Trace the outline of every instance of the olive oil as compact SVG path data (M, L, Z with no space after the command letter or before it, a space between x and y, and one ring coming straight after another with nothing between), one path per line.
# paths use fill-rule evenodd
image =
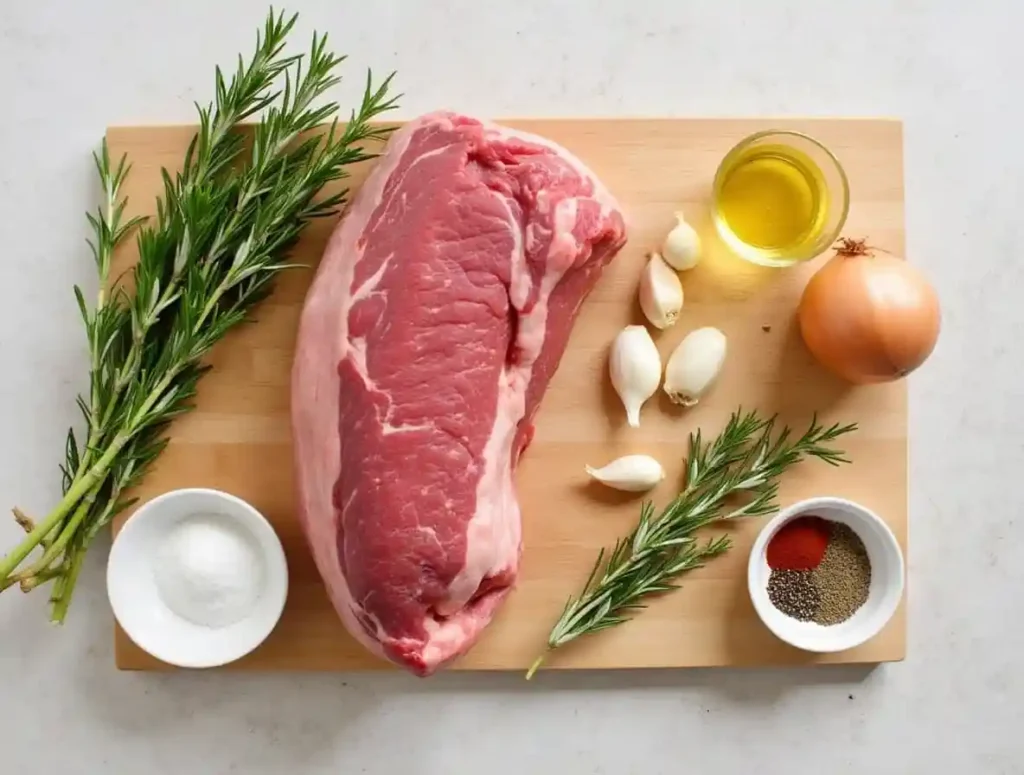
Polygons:
M775 266L783 266L812 258L830 245L845 218L846 200L842 201L842 217L837 220L827 177L817 162L792 142L781 141L776 136L737 146L723 161L716 177L713 206L713 215L719 232L729 246L742 257L755 262ZM823 152L838 166L837 162L822 148Z

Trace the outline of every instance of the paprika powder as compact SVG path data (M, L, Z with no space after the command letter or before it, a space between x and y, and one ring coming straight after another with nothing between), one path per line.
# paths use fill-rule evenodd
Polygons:
M766 554L767 563L772 570L813 570L821 563L830 539L830 526L828 521L820 517L808 516L795 519L787 523L777 531L768 544Z

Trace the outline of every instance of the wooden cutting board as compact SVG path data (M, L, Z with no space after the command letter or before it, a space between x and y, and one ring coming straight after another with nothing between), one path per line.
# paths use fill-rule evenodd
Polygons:
M634 524L641 501L588 484L583 469L633 451L654 454L670 473L652 497L662 504L677 491L689 432L699 427L713 436L738 406L779 413L783 421L803 428L815 410L826 423L858 421L861 430L842 441L854 465L836 469L812 460L786 474L780 492L782 505L813 495L839 495L860 501L881 514L907 549L907 392L903 383L852 389L820 370L802 347L793 314L805 281L821 262L784 270L758 268L733 258L716 242L706 206L716 165L731 146L748 133L771 127L804 130L835 151L849 175L853 199L845 236L869 236L871 243L902 256L904 249L902 126L892 120L612 119L607 120L517 120L504 123L549 137L583 158L619 199L630 223L629 242L583 306L564 357L539 411L535 439L523 459L516 479L524 521L524 554L518 586L478 644L453 667L466 670L525 669L544 647L546 635L569 594L577 592L598 553ZM344 670L386 667L347 636L329 602L295 520L289 425L289 371L297 322L312 270L286 272L275 293L258 311L257 322L231 334L212 354L213 371L202 380L196 411L174 423L171 443L143 487L143 500L173 488L202 486L227 490L251 502L272 521L285 545L290 571L290 594L284 616L271 638L234 668ZM549 658L550 668L621 668L899 661L905 654L905 611L903 605L883 632L857 649L833 655L807 655L776 640L756 617L746 591L746 560L760 521L735 526L735 548L685 579L682 589L660 598L628 625L580 640ZM680 207L703 236L708 254L700 267L683 275L686 305L679 325L655 337L664 357L691 328L714 324L728 335L731 351L720 382L698 407L683 414L661 397L645 406L641 429L629 429L606 376L606 348L621 326L641 320L634 296L645 253L659 244ZM127 187L132 214L152 212L161 166L176 170L193 131L191 127L111 128L107 135L113 157L126 152L134 165ZM127 670L165 668L116 631L116 665ZM311 226L294 258L315 267L334 220ZM367 169L359 169L350 183L356 186Z

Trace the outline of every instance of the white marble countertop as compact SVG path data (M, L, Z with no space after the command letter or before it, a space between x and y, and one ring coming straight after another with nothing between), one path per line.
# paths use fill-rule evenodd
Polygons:
M1024 595L1024 546L1019 525L1024 498L1016 488L1024 442L1021 380L1024 309L1012 292L1023 280L1024 151L1021 140L1024 6L1010 1L906 0L824 3L813 0L682 2L371 2L351 11L336 0L296 1L303 41L313 28L330 31L336 49L350 54L349 79L338 95L351 101L366 66L398 69L404 116L443 106L485 115L885 115L905 119L908 251L934 278L944 302L945 331L933 359L911 381L912 480L908 660L876 669L764 670L545 675L542 684L525 685L518 675L443 675L426 682L399 675L145 675L115 672L101 566L107 547L95 548L64 631L47 625L42 597L0 596L0 770L21 773L456 773L745 773L1017 773L1024 772ZM108 123L192 122L192 101L210 99L212 67L248 49L266 7L243 0L73 3L39 0L5 3L0 16L0 148L0 234L2 283L0 501L40 512L58 496L57 464L85 372L82 335L69 285L94 286L82 214L96 199L89 155ZM0 520L0 547L18 537L13 521Z

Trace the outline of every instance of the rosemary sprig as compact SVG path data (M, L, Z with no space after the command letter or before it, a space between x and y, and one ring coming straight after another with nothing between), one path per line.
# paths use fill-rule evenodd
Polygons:
M647 596L675 589L678 576L702 566L709 560L727 551L732 542L727 536L701 541L694 532L716 521L767 515L777 510L778 479L789 467L810 456L833 465L850 462L829 443L856 429L856 424L821 426L814 417L805 433L794 440L788 426L776 432L776 416L764 420L756 411L736 411L718 437L706 443L700 431L690 434L685 489L658 514L650 501L643 503L636 527L607 552L602 549L580 594L570 597L548 637L547 648L526 672L529 680L544 661L548 653L584 635L622 624L644 607ZM730 495L746 494L743 503L730 503Z
M186 153L181 173L163 172L163 190L152 222L122 221L126 203L119 194L129 167L123 159L112 167L105 143L96 160L105 203L90 219L100 290L91 311L77 286L75 292L87 334L91 358L89 392L77 400L85 419L85 443L80 445L73 430L68 432L63 469L63 500L38 524L16 509L16 518L29 534L0 563L0 590L18 583L25 592L52 580L53 621L63 622L85 551L99 531L134 501L127 495L167 444L166 425L191 409L198 381L208 368L203 360L213 346L266 296L307 222L333 213L346 199L347 190L317 199L322 186L347 177L346 166L372 158L361 146L367 140L384 138L390 130L370 122L396 105L388 94L391 75L375 88L369 73L361 104L343 127L334 122L323 134L313 131L337 112L337 103L315 104L341 80L335 73L343 60L327 50L327 37L315 34L306 56L285 56L283 46L297 19L270 11L248 64L241 57L229 81L218 67L213 104L198 108L200 126ZM111 257L132 230L137 232L138 261L124 281L111 283ZM248 151L239 124L262 111ZM43 551L34 563L25 562L37 546Z

